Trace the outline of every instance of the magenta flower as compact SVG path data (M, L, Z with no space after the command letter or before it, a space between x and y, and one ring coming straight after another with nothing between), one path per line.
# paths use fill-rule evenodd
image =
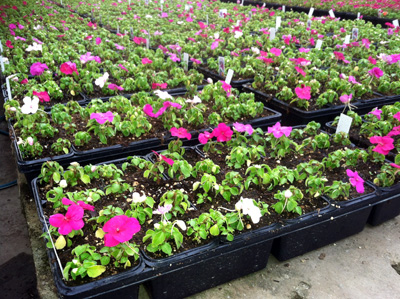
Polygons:
M191 135L186 129L181 127L181 128L172 127L170 130L171 135L182 139L183 138L187 138L189 140L191 139Z
M143 109L143 110L147 116L154 117L156 118L160 116L166 111L168 107L174 107L178 109L181 109L182 107L180 104L171 102L170 101L166 101L163 103L163 107L161 107L157 113L153 113L153 108L150 104L146 104Z
M400 126L395 126L397 127L393 127L393 128L387 135L387 137L395 136L400 135Z
M398 112L397 113L393 115L393 119L394 118L399 121L400 121L400 111Z
M62 198L62 204L65 205L69 206L72 205L76 205L80 207L84 210L94 211L95 209L95 207L91 205L84 203L86 202L80 201L76 202L76 203L72 201L67 198L63 197L65 198Z
M310 49L304 48L300 48L299 51L303 53L307 53L311 50Z
M301 57L297 58L298 59L294 58L289 58L289 60L295 62L296 65L305 66L307 66L311 64L311 61Z
M96 56L92 56L90 52L85 53L87 54L81 55L80 60L82 64L84 64L88 62L88 61L92 61L93 60L99 63L101 63L101 61L100 57Z
M114 118L114 116L112 112L110 111L108 111L104 113L91 113L90 118L91 119L95 119L99 124L103 124L107 121L112 122Z
M152 89L158 89L156 88L165 89L168 87L168 84L166 83L152 83Z
M48 69L48 67L45 63L37 62L33 64L32 64L30 68L30 71L31 75L35 76L39 76L43 73L45 69Z
M372 150L374 151L384 155L387 155L390 151L390 150L394 149L394 144L393 146L394 141L391 137L383 136L385 137L378 136L374 136L369 139L372 144L377 144L377 146Z
M200 143L205 144L209 141L208 140L213 138L214 137L212 133L205 131L204 133L200 133L198 139Z
M233 134L233 132L230 127L223 123L221 123L213 130L212 135L217 138L217 142L225 142L231 140L231 138Z
M398 165L394 163L390 163L390 167L391 165L392 167L400 169L400 165Z
M379 121L381 118L381 116L382 110L381 110L376 107L377 108L374 108L371 112L367 113L370 114L375 115L378 119Z
M353 84L362 84L358 82L357 82L354 76L349 76L348 82L352 83Z
M6 46L11 49L15 47L13 46L11 41L9 40L6 41Z
M28 83L28 79L27 78L23 78L25 79L21 80L20 84L22 84L23 85Z
M347 60L346 60L343 53L334 51L335 52L333 52L335 56L338 61L342 61L346 63L351 63Z
M196 64L201 64L201 61L194 58L191 58L190 61L194 62Z
M142 64L151 64L153 61L147 58L143 58L142 60Z
M282 52L282 50L277 48L271 48L270 53L274 54L276 56L280 56Z
M302 75L303 75L304 78L306 76L306 72L305 74L304 70L299 67L295 66L296 71Z
M178 58L177 55L174 53L168 53L170 59L175 62L179 62L180 60L179 56Z
M62 235L67 235L73 230L80 230L84 225L83 219L84 212L83 208L77 205L73 205L68 208L66 215L61 214L57 214L50 216L49 221L52 226L60 228L57 231Z
M306 86L303 84L302 83L301 87L302 88L298 87L295 88L295 92L298 97L298 98L303 99L309 100L311 97L311 88L310 86Z
M211 45L211 50L213 50L217 48L219 44L219 42L218 41L214 41Z
M101 44L102 40L100 37L97 37L96 40L96 45L97 45Z
M115 216L106 222L103 227L103 231L106 232L104 239L104 245L107 247L112 247L116 246L121 243L129 241L133 236L136 233L140 231L141 227L139 222L136 218L132 218L125 215L119 215Z
M350 102L352 98L352 94L347 95L345 94L343 95L339 98L341 102L345 104Z
M122 69L126 71L127 72L129 72L127 68L126 68L121 64L117 65Z
M289 137L292 130L292 127L281 126L280 122L277 122L274 126L270 127L268 127L268 133L272 133L273 134L275 138L279 138L283 136L284 135L287 137Z
M373 77L375 77L379 79L379 78L383 76L384 73L383 72L380 68L376 67L375 67L367 72Z
M119 86L113 83L112 83L108 85L108 88L112 90L119 90L121 91L125 89L121 86Z
M37 96L39 99L39 100L41 103L46 102L50 102L50 98L48 93L47 91L39 92L33 91L33 96Z
M225 91L227 93L227 97L228 97L232 94L230 93L231 91L232 86L224 81L221 80L220 82L222 83L222 87Z
M115 42L115 46L117 50L123 50L126 48L122 46L116 43Z
M353 171L349 169L346 169L346 172L349 178L350 184L354 187L356 187L356 191L361 194L362 193L364 193L364 180L359 176L357 171Z
M174 162L172 159L165 157L167 156L162 155L157 152L153 150L151 151L154 152L157 157L158 155L158 159L161 161L162 160L164 161L171 166L175 163Z
M362 38L362 43L365 47L365 48L369 49L370 47L371 41L370 43L369 39L365 38L363 40Z
M62 64L60 68L60 71L65 74L68 75L72 74L74 71L78 76L79 74L77 70L76 65L76 64L70 61Z
M236 122L233 124L235 130L242 133L243 132L247 132L251 136L254 131L253 127L249 124L243 124Z

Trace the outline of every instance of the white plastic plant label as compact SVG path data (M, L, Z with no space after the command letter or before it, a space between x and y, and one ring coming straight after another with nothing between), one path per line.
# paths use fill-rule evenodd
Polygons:
M225 58L221 56L218 57L219 71L219 75L223 77L225 76Z
M163 12L163 4L161 2L160 7L160 11Z
M222 18L224 17L224 14L227 14L227 9L220 9L219 12L219 17Z
M307 24L307 28L311 28L312 22L312 20L310 19L308 19Z
M10 83L10 79L17 76L16 75L16 74L12 75L11 75L7 77L6 78L6 84L8 96L8 100L11 100L12 98Z
M5 72L5 68L3 58L3 56L0 56L1 69L3 73Z
M400 20L396 19L394 21L393 19L393 24L395 27L399 27L399 21Z
M60 0L60 4L63 5L63 4L62 0Z
M357 28L353 28L352 31L352 40L356 41L358 38L359 33L359 29Z
M344 43L346 44L350 44L350 35L346 35Z
M314 10L313 6L312 8L311 6L309 13L308 14L308 18L312 18Z
M163 4L164 4L164 0L160 0L160 3Z
M277 31L278 29L281 25L281 16L277 16L276 21L276 27L275 25L276 29Z
M382 15L382 11L383 13L382 9L378 9L378 17L381 17Z
M146 38L146 48L149 49L150 45L150 39L148 38Z
M359 20L361 16L360 12L358 12L357 17L358 21Z
M208 26L209 24L209 18L207 13L206 18L206 22Z
M119 28L119 24L117 24L117 34L119 34L120 33Z
M250 20L252 17L252 12L250 10L248 15L249 17Z
M134 28L130 27L130 32L131 38L134 38L134 34L133 29Z
M149 4L149 0L145 0L145 5L148 5Z
M227 75L225 81L227 84L230 84L233 77L234 71L231 69L229 69L227 73Z
M329 13L330 17L335 18L335 15L332 9L328 11L330 12Z
M285 6L282 6L282 12L285 13Z
M131 0L129 0L128 3L130 6L131 4ZM161 1L162 1L163 0L161 0Z
M337 133L343 132L347 134L349 133L353 119L353 118L346 115L342 113L341 113L337 127L336 132Z
M274 40L275 38L276 32L275 28L270 28L270 41Z
M185 71L188 71L189 57L188 53L184 53L183 56L184 67Z
M262 7L265 8L266 4L265 2Z
M93 19L94 18L93 11L92 9L91 11L91 18Z
M242 7L244 4L244 0L242 0L241 5Z
M316 43L315 49L316 48L317 50L321 50L322 45L323 41L319 39L318 39Z
M0 41L0 51L3 52L3 48L1 40Z
M99 17L99 24L102 24L102 18L100 14Z
M240 24L240 20L237 20L236 25L237 28Z

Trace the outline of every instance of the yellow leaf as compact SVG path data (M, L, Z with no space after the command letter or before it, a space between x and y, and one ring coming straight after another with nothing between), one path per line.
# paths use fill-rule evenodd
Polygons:
M96 237L102 239L104 237L105 233L100 227L96 232L95 235Z
M55 244L56 249L60 250L64 248L66 245L66 241L63 235L60 235L56 241Z
M70 91L71 95L75 96L75 92L76 91L72 90Z

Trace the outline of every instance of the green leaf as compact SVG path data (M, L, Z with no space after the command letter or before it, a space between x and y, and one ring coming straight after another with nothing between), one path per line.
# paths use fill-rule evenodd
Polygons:
M58 172L54 172L53 174L53 178L54 182L59 183L61 178L59 173Z
M90 182L90 177L87 175L85 174L81 176L81 181L85 184L91 183Z
M106 267L102 265L101 265L96 265L87 269L87 273L89 277L94 278L100 276L104 271L105 273Z
M161 246L161 250L168 255L171 255L172 251L172 248L170 244L169 243L165 243Z
M158 232L154 234L152 240L152 245L156 247L160 246L165 240L165 236L163 232Z
M218 236L220 232L219 228L217 224L213 225L210 229L210 234L214 236Z
M277 203L273 205L274 208L277 213L280 214L283 212L283 204L281 202L277 202Z

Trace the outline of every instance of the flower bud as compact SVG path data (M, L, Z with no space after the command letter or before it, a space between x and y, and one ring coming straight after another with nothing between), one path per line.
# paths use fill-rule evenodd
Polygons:
M285 198L287 198L287 199L293 196L293 194L290 190L286 190L284 194Z
M28 137L27 140L27 142L30 143L28 144L32 146L34 142L33 138L32 137Z
M61 180L59 184L60 187L62 188L66 188L68 186L66 180Z

